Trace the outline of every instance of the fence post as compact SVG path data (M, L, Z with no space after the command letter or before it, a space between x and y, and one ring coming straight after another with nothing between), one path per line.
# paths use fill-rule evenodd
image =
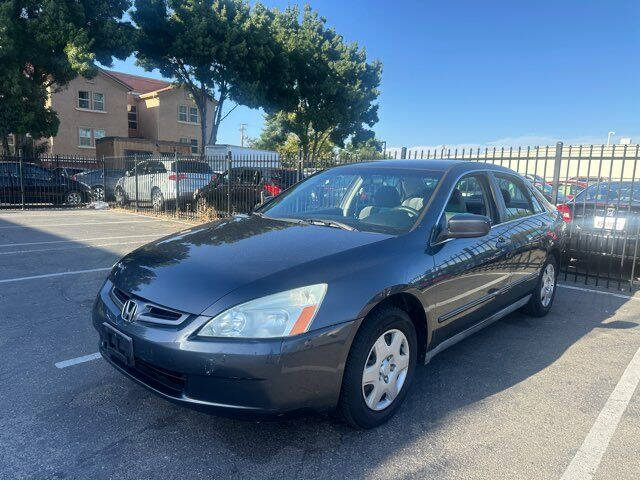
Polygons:
M563 143L561 142L557 142L556 145L555 157L553 178L551 198L553 199L553 204L557 206L558 200L558 195L561 166Z
M25 197L24 186L23 163L23 152L21 148L19 150L18 148L19 166L20 181L21 201L21 206L22 210L25 210Z
M179 170L178 155L177 151L174 151L174 162L176 178L175 197L176 195L175 214L177 216L180 209L179 202L180 197L179 196L179 180L180 182Z
M231 170L232 158L232 154L230 150L227 154L226 164L227 164L227 174L228 179L227 186L227 215L231 217L231 190L232 174Z
M103 154L102 159L102 166L103 182L102 180L104 197L102 200L103 202L107 202L107 187L106 170L105 161L105 157Z
M135 187L135 211L138 212L139 208L139 199L138 178L138 169L137 154L134 154L134 165Z

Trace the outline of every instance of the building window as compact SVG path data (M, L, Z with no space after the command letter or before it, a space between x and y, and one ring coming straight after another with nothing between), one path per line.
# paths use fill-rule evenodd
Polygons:
M178 108L178 120L182 122L187 122L187 108L186 106L180 105Z
M94 141L99 139L105 137L105 130L103 129L94 129L93 132Z
M79 146L87 147L91 147L92 145L91 133L91 129L85 128L80 128L79 131Z
M133 105L128 105L128 128L131 130L137 130L137 124L138 126L137 117L137 106Z
M181 138L180 137L179 142L185 144L189 144L189 139L187 138Z
M198 123L198 109L194 107L190 107L189 110L189 122L194 123Z
M198 152L198 140L196 139L191 139L190 143L191 145L191 152L195 154L199 153Z
M88 91L79 91L78 94L78 106L79 108L90 109L90 95Z
M104 94L102 93L94 92L93 95L93 110L105 111L104 110Z
M78 108L90 110L100 111L104 111L104 93L85 91L78 91Z

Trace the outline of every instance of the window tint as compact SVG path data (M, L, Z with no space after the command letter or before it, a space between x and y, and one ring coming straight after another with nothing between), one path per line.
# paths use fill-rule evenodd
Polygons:
M469 175L464 177L457 182L447 203L444 210L446 222L455 215L461 213L467 213L486 216L492 218L492 222L496 223L494 212L488 191L486 182L482 176L478 175Z
M529 192L523 183L518 179L514 177L502 174L496 174L495 177L506 208L506 216L505 221L507 221L531 215L536 213L533 206Z

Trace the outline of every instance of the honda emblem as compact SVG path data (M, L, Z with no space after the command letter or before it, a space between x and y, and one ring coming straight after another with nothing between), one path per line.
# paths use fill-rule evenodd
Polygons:
M128 299L124 304L121 311L121 315L124 321L129 322L133 322L135 318L137 311L137 305L135 301Z

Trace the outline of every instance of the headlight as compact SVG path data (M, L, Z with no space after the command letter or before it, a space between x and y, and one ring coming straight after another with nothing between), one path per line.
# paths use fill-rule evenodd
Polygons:
M199 331L198 335L208 337L268 338L291 336L306 332L319 308L327 289L327 284L317 284L309 286L297 288L257 299L236 306L225 311L213 318Z

